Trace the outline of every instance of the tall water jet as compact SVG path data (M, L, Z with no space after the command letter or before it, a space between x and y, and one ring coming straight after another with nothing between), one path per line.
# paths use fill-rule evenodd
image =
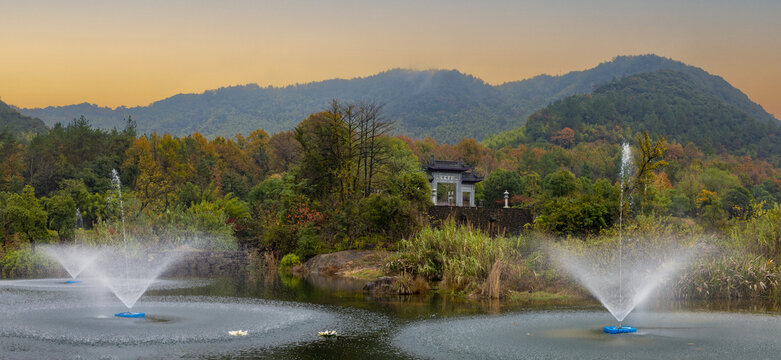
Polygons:
M623 273L623 222L624 200L624 194L627 182L627 176L631 173L630 169L633 168L631 146L626 141L622 145L622 152L620 170L620 188L619 211L619 242L618 246L619 250L619 287L618 291L619 301L623 303L623 287L622 283ZM617 319L619 323L617 328L613 329L605 326L605 332L613 332L610 330L615 330L617 334L621 332L623 318L621 319ZM629 328L626 332L633 332L633 328Z
M118 173L116 169L112 169L112 184L116 190L116 194L119 208L122 231L122 237L124 249L124 254L126 279L128 277L127 268L127 241L125 221L124 214L124 207L121 189L121 181Z
M79 229L83 229L83 219L79 208L77 208L76 211L76 218L74 226L75 230L78 232Z

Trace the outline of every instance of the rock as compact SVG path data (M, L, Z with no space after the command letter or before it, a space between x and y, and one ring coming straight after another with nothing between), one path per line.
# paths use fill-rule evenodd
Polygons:
M369 267L380 267L388 253L383 251L361 250L349 250L326 254L318 255L310 259L304 264L309 272L317 274L323 274L336 275L351 269Z

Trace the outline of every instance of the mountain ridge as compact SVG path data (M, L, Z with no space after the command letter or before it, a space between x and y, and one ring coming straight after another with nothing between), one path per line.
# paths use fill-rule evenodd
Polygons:
M27 133L40 133L45 132L47 128L43 121L37 118L26 116L20 113L16 109L1 101L0 102L0 132L4 131L9 131L11 135L15 136Z
M480 140L490 135L521 126L533 112L561 98L580 93L589 93L598 86L629 74L665 69L688 71L704 87L708 87L724 101L759 119L776 119L721 78L709 74L703 70L674 60L653 55L619 56L590 69L572 72L559 76L541 75L528 79L492 85L477 77L454 70L415 70L396 68L368 76L349 79L335 79L276 87L262 87L257 84L236 85L209 90L200 93L178 94L151 103L147 106L109 108L84 103L59 107L20 109L23 114L40 118L50 125L57 122L67 122L84 114L96 126L103 128L122 128L125 118L132 116L141 132L168 132L178 136L198 131L207 136L231 136L237 133L246 134L260 127L270 133L291 129L309 114L322 110L335 98L345 102L372 101L385 104L384 115L397 123L397 133L418 138L430 136L441 142L453 143L467 136Z

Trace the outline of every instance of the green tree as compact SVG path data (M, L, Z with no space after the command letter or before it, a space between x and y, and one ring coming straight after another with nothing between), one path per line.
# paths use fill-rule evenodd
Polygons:
M351 173L346 171L348 158L344 149L347 136L347 130L341 118L341 114L328 111L312 115L297 126L295 130L295 137L301 147L301 157L298 168L297 173L314 191L314 195L319 199L336 193L343 200L345 182L352 182L343 177Z
M484 182L483 189L484 199L489 206L503 206L504 192L508 191L511 197L512 196L524 194L526 190L525 184L521 175L515 172L508 171L501 169L497 169L489 174L488 178Z
M734 187L727 191L722 204L724 206L724 210L733 218L740 218L745 219L750 214L753 197L749 191L743 187Z
M431 192L428 181L424 175L418 172L402 172L388 178L384 184L386 193L393 195L398 195L403 200L412 202L416 208L422 208L431 204Z
M8 220L16 233L24 235L27 239L31 247L31 251L35 252L35 245L36 241L46 239L48 235L46 228L47 218L47 214L41 206L38 200L35 196L35 191L33 187L26 185L21 194L12 194L8 199L5 213Z
M673 189L674 190L669 190L670 194L670 202L668 206L668 212L672 215L676 216L681 217L691 214L692 210L692 203L691 199L687 197L685 193L679 190Z
M11 233L11 224L6 213L8 205L8 198L10 197L10 193L4 192L0 192L0 230L2 230L2 238L3 248L5 248L9 237Z
M738 177L733 174L730 174L728 171L712 166L705 169L700 175L700 179L705 189L715 192L721 196L725 196L729 190L736 187L740 187L740 181Z
M76 205L73 199L66 193L59 193L51 197L42 199L43 205L48 217L47 221L48 229L56 231L60 243L64 243L67 240L73 239L75 233L76 211Z
M561 197L566 196L574 192L578 187L578 182L573 173L566 170L560 170L546 176L543 181L542 187L544 192L551 197Z

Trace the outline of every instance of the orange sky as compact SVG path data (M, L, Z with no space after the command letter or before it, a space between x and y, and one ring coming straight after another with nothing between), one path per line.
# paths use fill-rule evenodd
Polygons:
M371 75L390 68L457 69L494 84L531 77L542 73L557 74L590 68L617 55L653 53L695 65L724 78L781 119L781 0L757 0L744 3L723 0L653 1L625 0L550 0L545 2L509 0L475 1L454 0L406 1L357 0L177 1L88 1L30 0L16 3L0 2L0 100L23 108L89 102L104 106L143 105L182 92L196 92L236 84L284 85L328 79Z

